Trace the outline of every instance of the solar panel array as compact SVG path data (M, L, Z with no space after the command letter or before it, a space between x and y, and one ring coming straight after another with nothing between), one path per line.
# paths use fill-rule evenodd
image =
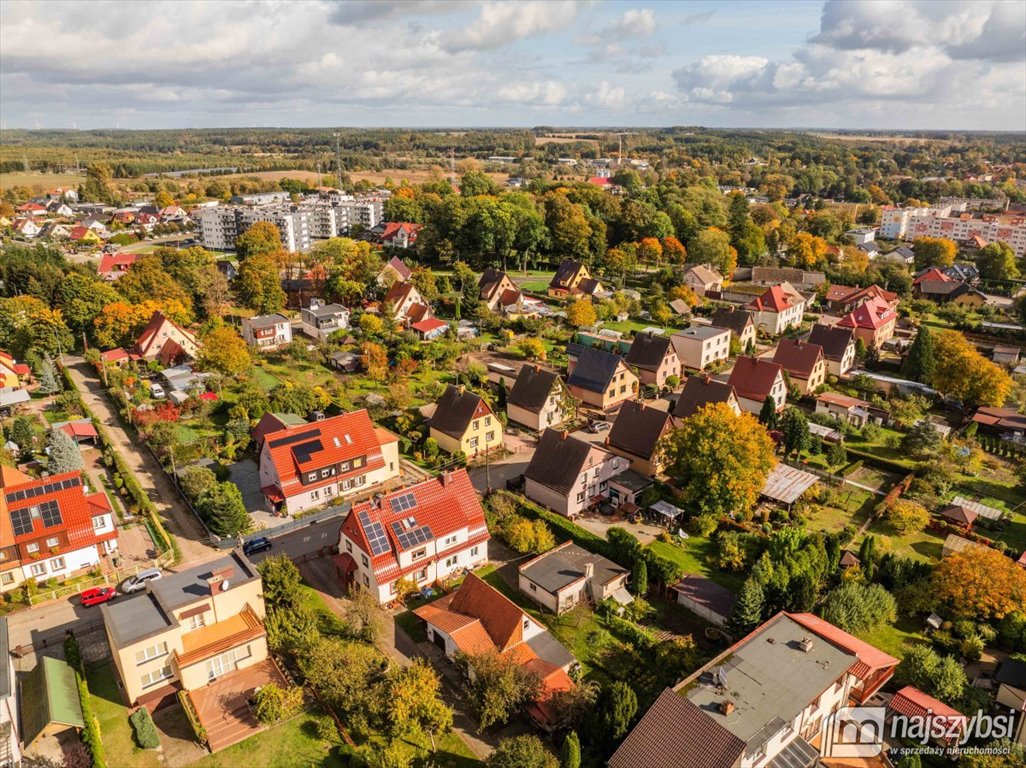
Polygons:
M410 531L404 531L401 523L392 523L391 526L402 550L406 550L431 540L434 538L430 526L425 525Z
M308 462L313 454L324 449L320 440L312 440L299 445L293 448L293 453L298 461L302 464Z
M25 489L12 492L6 494L6 502L11 503L28 499L81 485L81 481L79 477L75 477L59 481L53 482Z
M380 523L371 521L367 512L361 511L358 516L360 522L371 548L372 555L378 555L388 551L390 547L384 530Z
M315 429L309 430L273 440L269 444L270 448L275 448L295 443L313 438L319 437L321 433L319 428Z
M416 507L417 503L414 493L407 493L400 496L395 497L390 500L390 503L393 513L400 514Z
M15 536L31 533L33 527L30 513L28 509L10 512Z
M45 527L52 527L61 525L62 521L62 517L57 502L53 500L49 500L40 505L40 511Z

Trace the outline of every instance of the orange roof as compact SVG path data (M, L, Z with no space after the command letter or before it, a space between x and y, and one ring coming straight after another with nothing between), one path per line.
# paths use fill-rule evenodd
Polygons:
M867 408L870 404L866 401L832 392L825 392L817 396L816 400L846 408L860 407Z
M961 730L965 728L968 718L963 713L959 712L946 704L912 686L907 686L896 692L888 707L895 712L906 716L919 718L932 714L934 721L941 720L946 721Z
M523 641L523 623L527 615L514 603L474 574L469 574L456 591L434 602L416 609L414 613L450 636L462 652L473 654L494 650L506 653L510 659L520 663L526 663L538 657Z
M875 330L894 320L897 316L894 310L882 299L873 297L848 314L837 323L838 327L861 328Z
M757 311L766 311L781 312L794 306L795 304L795 298L784 290L781 285L772 286L761 296L755 299L746 306Z
M136 346L140 355L146 356L150 348L158 339L162 338L161 329L168 325L176 329L186 338L197 344L195 337L189 332L185 330L157 310L152 315L146 327L136 341ZM179 349L169 351L185 351L175 342L168 340L164 344L174 343Z
M872 671L894 667L898 664L898 659L851 635L838 627L811 613L787 613L790 618L831 643L856 655L860 663L855 665L850 672L860 679L866 679Z
M100 263L98 269L98 273L102 275L108 275L113 272L117 268L124 268L117 271L123 271L133 265L139 257L139 254L133 253L122 253L110 254L106 253L101 256Z
M913 285L918 285L923 282L928 281L952 282L952 279L942 271L936 267L932 267L922 274L913 280Z

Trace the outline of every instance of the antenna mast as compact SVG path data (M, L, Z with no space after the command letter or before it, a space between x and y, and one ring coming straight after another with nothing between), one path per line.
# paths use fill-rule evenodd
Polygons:
M334 132L336 161L337 181L339 190L341 190L343 185L342 182L341 154L340 153L340 132Z

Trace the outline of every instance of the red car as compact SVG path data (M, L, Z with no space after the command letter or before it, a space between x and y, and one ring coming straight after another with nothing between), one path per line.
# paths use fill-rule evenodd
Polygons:
M100 604L108 601L114 599L117 593L114 587L96 587L85 591L81 595L81 601L83 606L91 606Z

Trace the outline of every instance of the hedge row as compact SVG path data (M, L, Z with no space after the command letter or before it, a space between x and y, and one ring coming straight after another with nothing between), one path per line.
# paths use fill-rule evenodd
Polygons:
M859 460L865 465L904 476L915 469L914 461L906 464L887 459L879 456L846 446L847 453L850 457L854 457Z
M80 699L83 718L85 726L81 735L83 742L89 750L94 768L107 768L107 763L100 732L99 724L92 708L91 699L86 680L84 666L78 641L74 636L69 634L64 641L64 648L66 660L74 670Z
M842 469L840 473L842 477L849 477L857 471L862 468L864 464L864 460L860 459Z
M579 526L568 518L540 507L523 497L517 497L521 513L530 518L543 520L557 533L562 533L577 545L594 553L613 559L611 548L607 540L600 536Z

